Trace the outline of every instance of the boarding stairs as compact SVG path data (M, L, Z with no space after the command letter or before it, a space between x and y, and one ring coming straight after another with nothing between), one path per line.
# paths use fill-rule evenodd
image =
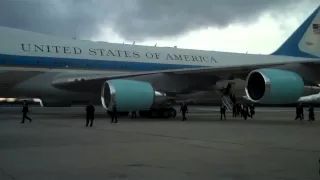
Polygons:
M233 107L233 103L229 96L222 96L222 104L226 106L227 110L228 110L232 111Z
M232 95L234 94L233 87L234 89L234 84L230 83L227 86L227 88L223 89L220 91L219 90L219 94L222 96L221 100L223 105L225 105L228 111L229 109L231 112L235 103L235 99L232 99Z

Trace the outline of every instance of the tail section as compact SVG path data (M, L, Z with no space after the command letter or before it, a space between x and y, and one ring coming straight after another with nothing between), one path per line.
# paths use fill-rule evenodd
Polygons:
M271 55L277 55L292 56L296 57L313 58L320 58L320 5L303 23L278 49Z

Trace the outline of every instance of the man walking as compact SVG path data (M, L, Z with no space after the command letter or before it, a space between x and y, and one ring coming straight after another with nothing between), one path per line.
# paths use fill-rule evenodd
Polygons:
M28 105L26 101L24 101L23 103L22 114L23 112L22 122L20 123L24 123L25 119L28 119L30 124L32 120L32 119L27 116L27 114L29 111Z
M314 108L312 104L311 107L310 105L308 112L309 110L309 117L308 121L314 121L315 119Z
M94 114L95 110L94 106L90 103L86 108L86 113L87 111L86 118L86 126L87 128L90 120L90 127L92 127L94 118Z
M112 117L111 123L117 123L118 122L117 117L118 116L117 109L117 105L115 101L113 101L112 112L112 114L111 119Z
M297 104L296 107L296 116L295 120L297 120L299 117L301 121L302 120L301 107L300 108L301 104ZM302 110L303 112L303 107Z
M226 121L226 114L225 116L226 110L226 106L222 104L220 108L220 111L221 117L220 119L221 121L223 116Z
M188 109L186 104L183 102L180 109L180 112L182 112L182 121L183 121L187 120L186 115L187 112L188 114Z

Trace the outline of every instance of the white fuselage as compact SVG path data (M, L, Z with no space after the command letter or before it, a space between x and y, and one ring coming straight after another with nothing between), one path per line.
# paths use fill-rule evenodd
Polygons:
M215 67L224 67L229 68L254 64L259 65L278 63L301 61L301 58L282 56L256 55L232 53L209 51L183 49L168 47L157 47L121 44L102 42L96 42L84 40L64 39L37 33L3 27L0 27L0 96L13 97L17 96L62 98L94 98L99 96L99 94L86 94L69 92L57 89L51 86L51 82L58 76L71 76L79 74L85 74L87 75L98 74L112 75L122 73L128 73L146 71L155 71L175 69ZM181 76L170 83L179 86L188 85L193 83ZM136 77L142 80L152 82L156 84L164 75ZM169 84L166 79L162 86ZM202 82L208 83L205 79L201 79ZM153 80L154 77L158 77L157 81ZM226 77L217 77L217 79Z

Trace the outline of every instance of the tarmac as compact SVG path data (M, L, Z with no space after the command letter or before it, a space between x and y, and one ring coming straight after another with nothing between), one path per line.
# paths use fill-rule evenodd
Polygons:
M21 118L21 107L0 107L0 180L88 180L107 180L111 179L124 180L139 180L143 179L154 180L187 180L191 179L202 180L220 179L225 180L236 179L247 180L296 179L303 180L320 179L319 169L320 147L320 123L317 119L320 115L316 108L316 120L311 123L306 121L294 120L295 114L295 108L257 108L256 116L252 119L245 120L240 117L232 118L231 114L227 114L227 120L220 120L220 116L216 107L189 107L188 121L182 122L180 114L174 119L132 119L120 116L118 124L110 124L109 119L103 109L97 108L97 115L92 128L85 127L84 107L58 108L51 108L31 107L30 117L34 119L32 123L20 124Z

